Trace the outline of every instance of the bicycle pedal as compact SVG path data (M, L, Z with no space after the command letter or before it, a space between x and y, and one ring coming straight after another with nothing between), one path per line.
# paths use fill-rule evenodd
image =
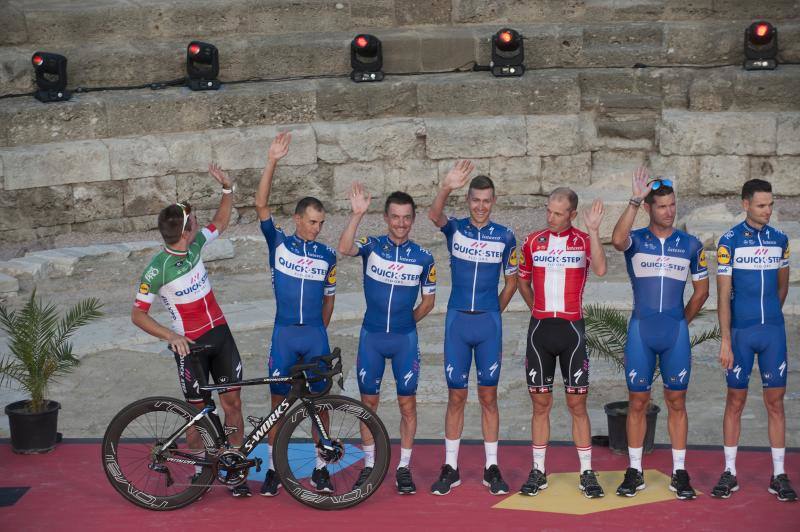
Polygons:
M263 461L261 458L256 457L255 459L248 460L248 467L250 468L255 467L257 473L261 472L261 468Z
M262 425L265 419L266 418L254 416L249 416L248 415L247 420L253 427L253 428L257 428Z

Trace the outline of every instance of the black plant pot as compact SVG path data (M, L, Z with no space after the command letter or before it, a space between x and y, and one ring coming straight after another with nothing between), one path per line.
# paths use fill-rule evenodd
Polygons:
M618 454L628 454L628 448L626 427L628 408L628 401L620 401L606 404L604 409L608 419L609 443L609 448L614 452ZM646 432L643 445L643 453L651 453L654 448L655 433L657 418L660 409L657 405L650 403L646 415Z
M58 410L62 407L57 401L46 401L44 411L36 413L30 412L28 408L30 403L27 399L6 405L5 410L9 420L12 449L15 453L26 454L46 453L53 450L58 440L57 426Z

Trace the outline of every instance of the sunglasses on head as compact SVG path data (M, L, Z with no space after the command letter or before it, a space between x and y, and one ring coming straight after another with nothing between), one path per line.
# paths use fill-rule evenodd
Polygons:
M182 232L186 231L186 226L189 219L189 215L191 214L192 207L188 201L183 201L185 202L180 202L175 204L182 210L183 216Z
M667 187L674 188L673 181L668 178L664 178L660 176L648 182L648 186L652 184L651 190L656 191L663 186Z

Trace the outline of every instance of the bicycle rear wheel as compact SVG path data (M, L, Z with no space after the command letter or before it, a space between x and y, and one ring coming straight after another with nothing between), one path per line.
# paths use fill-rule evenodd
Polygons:
M103 439L102 452L103 466L109 481L124 498L137 505L152 510L170 510L183 507L200 498L212 483L215 475L213 468L205 465L197 476L194 464L166 460L168 459L191 461L188 455L206 458L216 450L217 433L212 424L207 418L201 418L194 426L202 443L196 449L188 444L185 432L178 437L165 453L158 454L154 450L198 413L197 409L183 401L167 397L151 397L134 402L122 409L109 424Z
M275 441L273 461L282 484L288 493L300 502L317 509L332 510L348 508L364 501L376 491L385 477L390 461L390 443L389 436L383 424L373 411L360 402L346 397L336 396L327 396L314 401L317 413L321 416L331 439L339 445L343 454L339 459L320 462L321 458L316 447L317 431L312 418L303 404L288 413ZM359 487L354 487L364 467L363 435L374 442L374 466ZM311 482L315 466L325 464L330 478L330 492L319 492Z

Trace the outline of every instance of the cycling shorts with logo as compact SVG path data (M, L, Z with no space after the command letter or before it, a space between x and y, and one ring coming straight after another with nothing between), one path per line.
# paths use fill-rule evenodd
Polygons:
M532 317L529 325L526 355L526 370L528 387L531 393L552 393L557 358L559 362L566 393L571 394L584 394L588 392L589 378L589 362L586 344L584 319L572 321L561 318L553 318L537 319Z
M210 392L200 392L199 387L208 382L209 376L212 376L215 384L238 383L242 378L242 362L235 342L227 323L213 328L196 339L195 343L201 345L207 345L211 347L181 358L176 352L175 357L178 370L178 380L185 397L189 402L203 402L210 398ZM237 385L218 392L223 393L240 389ZM194 357L197 363L192 363L189 357ZM197 375L198 371L202 371L202 375Z
M785 327L776 325L756 325L744 328L732 328L732 348L734 356L733 368L727 371L727 387L738 389L747 389L756 353L758 356L758 365L761 375L763 388L777 388L786 386L787 378L787 347Z
M362 327L360 335L357 363L358 386L361 394L376 395L380 393L380 388L385 368L386 360L390 358L398 396L412 396L416 394L420 367L420 357L416 330L406 333L369 332Z
M690 339L686 319L677 320L662 313L648 318L638 318L632 317L629 323L624 362L627 386L630 392L650 391L655 371L657 356L664 387L669 390L686 390L690 379L691 367L691 354Z
M315 357L326 355L330 353L327 331L323 325L280 325L276 324L272 334L268 366L269 375L273 377L285 377L290 376L289 371L291 367L297 364L306 364L312 362ZM273 395L286 396L292 387L289 383L270 384L270 390ZM316 393L324 389L327 383L323 380L310 385L311 391ZM324 369L324 364L320 364L320 368Z
M469 374L474 352L478 385L483 386L497 386L500 374L502 353L502 325L499 311L481 312L472 312L453 310L448 310L446 316L444 350L444 362L446 379L449 389L464 389L468 387Z

